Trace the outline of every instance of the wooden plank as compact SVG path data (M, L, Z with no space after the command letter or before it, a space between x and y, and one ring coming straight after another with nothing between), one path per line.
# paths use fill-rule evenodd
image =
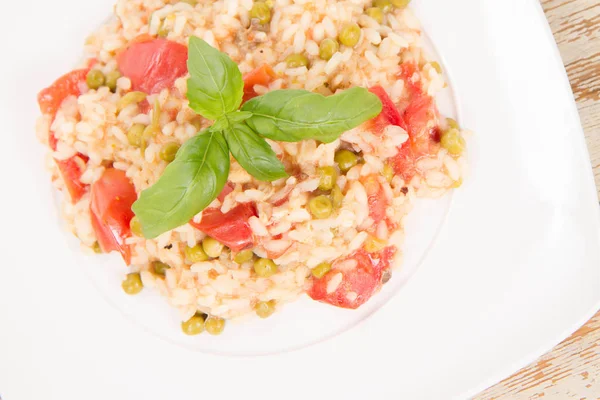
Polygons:
M560 50L571 84L578 107L585 133L597 187L600 188L600 0L542 0L542 4ZM592 320L545 356L507 379L476 396L475 400L534 400L538 399L551 400L600 400L600 311Z

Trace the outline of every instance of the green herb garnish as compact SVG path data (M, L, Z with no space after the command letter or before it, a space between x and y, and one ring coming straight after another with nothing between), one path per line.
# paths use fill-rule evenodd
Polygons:
M327 142L335 141L344 131L351 129L376 116L381 112L382 106L378 97L365 89L356 87L328 97L303 90L277 90L250 100L239 110L242 101L244 83L238 67L226 54L215 49L198 37L191 37L189 42L188 67L189 74L187 96L190 108L205 118L216 121L213 125L187 141L178 151L174 161L167 166L163 174L153 186L143 191L132 207L142 226L144 237L152 238L186 223L211 203L222 190L228 178L230 163L230 152L242 167L258 180L271 181L286 177L285 168L264 138L281 141L294 142L311 139Z

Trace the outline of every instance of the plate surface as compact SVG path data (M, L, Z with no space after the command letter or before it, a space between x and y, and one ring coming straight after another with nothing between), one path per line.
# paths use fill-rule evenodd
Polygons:
M594 185L577 113L560 58L538 3L533 0L439 2L435 0L413 0L416 11L443 60L455 91L462 124L477 133L469 142L472 171L463 188L456 192L447 220L420 268L398 293L374 313L371 317L338 337L292 352L260 357L213 356L167 342L132 323L97 294L98 279L89 280L86 270L92 268L60 230L47 176L43 171L43 149L34 141L33 128L36 115L35 93L78 60L84 36L109 12L112 0L90 2L62 1L35 3L36 15L9 19L0 28L2 47L11 58L1 66L0 120L4 123L4 153L1 160L4 262L0 283L0 395L5 399L130 399L189 398L217 394L222 398L319 398L436 399L465 398L490 385L534 359L577 328L598 309L600 302L600 223ZM252 336L236 341L231 328L232 353L251 354L274 351L271 347L256 351ZM274 338L280 351L291 341L283 334ZM121 272L107 265L105 271L91 271L104 277ZM295 307L306 307L298 302L282 312L292 321ZM138 310L124 310L139 319ZM303 331L307 319L295 325ZM319 320L307 320L318 329Z

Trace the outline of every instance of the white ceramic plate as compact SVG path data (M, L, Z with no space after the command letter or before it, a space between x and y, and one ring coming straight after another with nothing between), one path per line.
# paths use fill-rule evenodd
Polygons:
M404 280L398 277L363 310L353 314L299 301L259 327L253 323L231 327L223 337L181 338L172 328L176 321L163 304L149 293L137 301L113 290L123 270L116 257L97 260L80 256L74 241L61 232L43 162L43 149L34 141L33 126L37 111L35 101L36 92L71 67L79 56L84 36L109 13L112 0L88 2L67 0L31 3L32 14L16 3L5 10L6 19L0 26L4 62L1 68L0 116L4 126L2 163L3 265L0 280L0 395L4 399L141 399L213 397L226 398L375 398L438 399L465 398L496 382L543 353L586 321L600 304L600 225L594 185L577 113L557 50L537 1L464 0L457 2L412 0L425 29L442 58L455 92L461 123L477 133L469 143L472 173L451 202L447 198L434 206L424 203L415 220L406 277L424 260L412 278L398 291ZM417 217L432 212L438 213L426 220Z

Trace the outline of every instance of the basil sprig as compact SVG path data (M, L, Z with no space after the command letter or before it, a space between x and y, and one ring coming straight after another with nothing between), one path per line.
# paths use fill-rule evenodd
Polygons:
M338 138L340 134L355 127L379 114L382 108L381 103L377 96L360 87L355 87L329 97L303 90L276 90L250 100L242 106L243 111L251 112L252 116L246 122L253 130L270 139L279 141L294 142L307 139L315 139L326 143L331 142Z
M228 178L230 163L230 152L242 167L258 180L273 181L287 176L284 166L264 138L280 141L295 142L308 139L330 142L335 140L345 131L351 129L376 116L381 112L382 106L377 96L362 88L356 87L328 97L303 90L276 90L250 100L239 110L243 97L244 82L239 67L225 54L215 49L198 37L190 37L188 52L188 67L187 96L190 108L207 119L215 121L213 125L187 141L178 151L174 161L167 166L163 174L154 185L143 191L132 207L142 226L144 237L152 238L186 223L211 203L221 192Z

